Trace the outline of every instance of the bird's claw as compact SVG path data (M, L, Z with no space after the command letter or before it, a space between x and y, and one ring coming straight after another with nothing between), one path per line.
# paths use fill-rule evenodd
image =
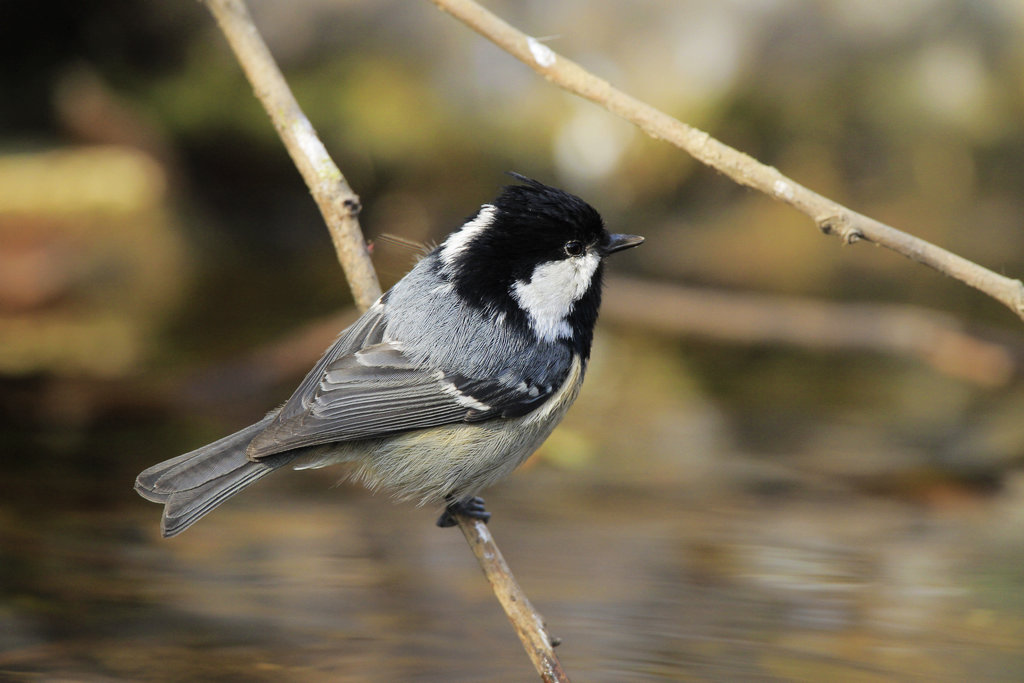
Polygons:
M457 524L456 515L463 515L487 523L492 516L485 508L485 501L477 496L468 497L460 500L452 500L449 495L446 509L436 521L438 527L451 527Z

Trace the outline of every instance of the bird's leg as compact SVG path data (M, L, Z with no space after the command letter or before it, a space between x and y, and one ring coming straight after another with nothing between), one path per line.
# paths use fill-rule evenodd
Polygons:
M486 511L484 499L476 496L467 497L456 501L452 496L448 494L445 498L447 504L445 510L435 523L440 527L449 527L457 525L456 514L461 514L487 523L492 515Z

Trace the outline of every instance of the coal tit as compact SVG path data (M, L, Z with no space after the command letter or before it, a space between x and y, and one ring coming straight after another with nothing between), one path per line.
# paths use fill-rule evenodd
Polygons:
M242 489L283 466L306 469L348 462L350 477L373 489L387 489L398 498L447 505L437 524L450 527L457 511L486 521L490 517L476 493L515 469L548 437L577 396L587 365L601 297L603 258L641 243L643 237L608 233L598 212L578 197L513 173L520 183L506 187L493 203L484 205L338 337L285 404L258 422L216 442L144 470L134 486L145 499L165 504L161 527L164 537L178 534Z

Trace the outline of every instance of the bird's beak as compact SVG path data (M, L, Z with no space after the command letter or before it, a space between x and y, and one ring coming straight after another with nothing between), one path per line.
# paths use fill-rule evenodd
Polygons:
M606 256L612 253L620 251L637 246L644 242L645 238L637 235L621 234L610 234L608 240L602 247L602 254Z

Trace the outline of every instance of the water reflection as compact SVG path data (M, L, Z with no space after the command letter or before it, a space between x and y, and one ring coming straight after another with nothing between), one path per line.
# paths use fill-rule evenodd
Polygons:
M966 515L940 515L920 506L875 500L854 493L775 498L738 491L684 489L665 479L642 488L589 474L536 466L493 492L494 532L525 588L563 642L559 652L567 671L580 680L640 680L776 678L804 680L954 679L985 675L1006 680L1023 674L1021 600L1003 602L1002 595L1020 581L1016 561L989 518L1012 504L1012 491ZM530 680L531 669L459 533L432 527L434 511L398 506L350 487L331 488L329 474L272 478L172 542L157 538L158 509L135 499L128 485L94 507L52 507L44 514L37 501L7 497L2 512L4 606L0 612L0 669L5 675L82 680Z

